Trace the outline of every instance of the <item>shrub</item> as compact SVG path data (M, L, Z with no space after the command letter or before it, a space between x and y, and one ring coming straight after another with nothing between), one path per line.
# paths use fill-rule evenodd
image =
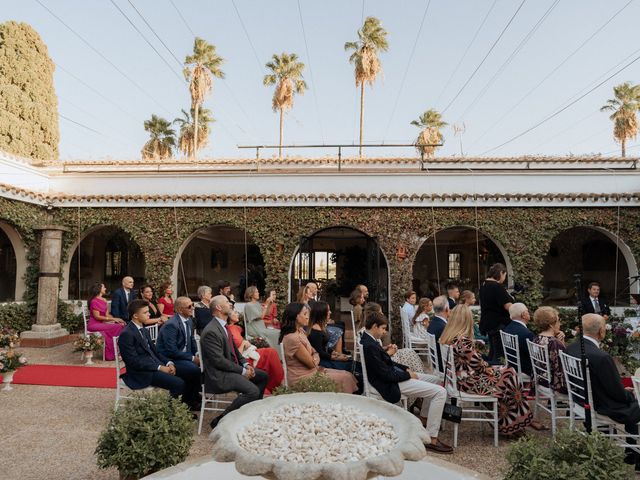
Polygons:
M320 372L316 372L314 375L302 379L292 386L287 387L282 385L273 390L273 395L278 395L298 393L309 392L337 392L338 388L336 382L326 375Z
M73 306L61 300L58 300L57 322L61 324L61 327L67 329L71 333L80 331L84 331L84 326L82 316L82 314L75 314L73 310Z
M526 436L512 445L507 454L509 468L505 476L505 480L536 480L540 479L557 480L625 480L634 478L633 466L624 463L624 450L600 433L595 433L588 435L576 431L560 430L555 438Z
M33 322L32 316L26 303L8 303L0 306L0 326L13 330L18 333L30 329Z
M107 427L101 434L95 451L99 468L117 467L122 477L137 478L175 465L185 460L193 441L193 433L192 418L187 406L177 399L172 399L166 390L135 394L135 399L129 401L113 413Z

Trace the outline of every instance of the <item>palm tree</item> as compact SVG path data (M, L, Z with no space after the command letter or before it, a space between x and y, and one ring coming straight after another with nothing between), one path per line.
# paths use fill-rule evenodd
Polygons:
M421 130L415 142L416 148L421 155L425 155L429 158L433 157L436 149L436 144L441 144L444 138L440 130L448 124L442 120L441 114L434 109L429 109L422 114L418 120L413 120L410 124L422 129Z
M215 121L211 114L210 110L202 107L199 112L200 121L196 132L195 123L195 112L192 108L190 113L182 109L183 116L177 118L172 122L180 125L180 131L178 141L178 148L188 157L195 157L196 150L200 150L207 145L210 131L209 124Z
M194 120L195 125L193 142L194 146L191 150L194 155L200 147L195 147L199 144L198 135L200 130L197 126L199 121L199 111L206 96L211 92L213 85L213 77L224 78L224 74L220 68L221 65L225 60L216 53L216 47L203 39L196 37L194 43L193 54L185 57L185 67L183 71L185 77L189 82L189 89L192 103L191 108L195 111Z
M274 54L271 61L265 65L272 72L264 76L263 83L266 86L276 85L275 91L272 101L272 107L274 112L279 110L280 114L279 129L279 158L282 158L283 132L283 123L284 113L293 107L293 98L295 93L303 94L307 86L306 82L302 79L302 72L305 66L303 63L298 61L298 57L295 53L289 54L283 52L280 56Z
M174 129L170 128L171 123L165 119L152 114L151 119L144 122L144 127L145 131L149 132L151 137L144 145L141 152L143 160L151 159L155 160L168 158L172 158L172 151L175 146L176 139Z
M387 32L383 29L379 20L374 17L367 17L361 29L358 30L358 40L354 42L346 42L344 46L345 51L354 50L348 61L355 66L355 79L356 87L361 87L360 96L360 125L359 148L359 155L362 156L363 134L364 94L364 84L368 82L371 86L382 69L378 56L378 51L387 51L388 47L388 43L386 38Z
M614 112L609 117L614 123L613 133L615 140L621 144L621 156L624 158L626 154L626 141L630 139L635 139L638 132L638 121L636 113L640 108L640 85L632 85L629 81L614 87L614 99L609 99L605 105L599 111L610 111Z

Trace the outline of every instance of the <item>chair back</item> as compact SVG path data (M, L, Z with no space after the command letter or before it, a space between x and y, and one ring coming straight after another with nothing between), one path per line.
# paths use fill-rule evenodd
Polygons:
M582 367L582 363L581 359L576 358L561 351L560 356L561 362L565 376L571 412L579 419L585 419L585 414L584 407L586 397L584 385L585 385ZM591 384L588 374L586 383L587 387L586 392L592 400ZM590 409L592 425L596 425L595 418L595 408Z
M512 335L501 330L500 333L502 341L504 354L507 366L514 368L519 376L520 376L522 372L520 356L518 339L517 335Z
M441 369L438 361L438 357L437 352L438 344L435 335L431 334L427 332L426 334L427 338L427 345L429 350L428 352L430 360L433 373L441 372L445 369ZM444 357L442 357L444 362Z
M202 357L202 352L201 341L200 336L195 336L197 348L197 354L200 360L200 365L199 365L201 373L204 373L204 363Z
M635 397L636 399L640 399L640 377L634 376L632 377L631 377L633 384L634 391Z
M457 395L458 393L457 380L454 356L454 350L450 345L439 344L441 352L441 357L443 362L446 366L444 369L445 376L444 383L445 388L449 394Z
M358 347L358 337L355 323L355 319L354 315L353 310L349 310L350 316L350 318L353 335L353 348L350 350L353 352L354 360L355 361L359 360L358 359L359 352Z
M158 324L154 324L154 325L147 326L145 327L149 334L151 339L155 345L158 335Z
M358 350L361 361L363 381L363 387L364 393L363 391L365 397L371 397L373 392L372 391L373 389L369 382L368 377L366 364L366 360L364 354L364 348L362 344L358 341Z
M121 367L121 362L119 353L118 342L119 336L115 336L117 337L113 337L114 349L115 362L116 378L116 386L120 380L120 374L122 366Z
M407 315L405 311L401 307L400 311L402 335L403 335L403 344L404 348L412 348L411 331L411 319Z
M84 333L85 337L88 336L88 328L89 312L89 308L87 304L83 302L81 308L84 326Z
M278 347L279 347L280 360L281 360L284 375L284 379L283 382L286 388L287 386L288 388L288 378L287 365L285 355L284 344L280 343Z
M544 380L546 383L545 387L550 388L552 384L551 379L551 368L549 360L548 345L540 345L527 339L526 341L531 361L535 384L535 385L540 386L540 380Z

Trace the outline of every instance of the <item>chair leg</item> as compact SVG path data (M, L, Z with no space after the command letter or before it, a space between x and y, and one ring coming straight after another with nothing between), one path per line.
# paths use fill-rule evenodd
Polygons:
M552 432L552 436L555 437L557 429L557 417L558 413L557 410L557 406L554 395L550 398L551 414Z
M537 387L535 390L534 413L534 418L539 418L537 417L538 409L538 404L540 400L539 395L539 390Z
M201 406L198 424L198 435L202 434L201 433L203 420L205 404L206 404L206 395L204 391L204 387L203 386L201 393Z
M494 419L494 446L498 448L498 423L499 425L498 418L498 406L496 401L493 405L494 405L493 409Z
M458 431L459 425L458 423L454 423L454 443L453 447L456 448L457 448L458 438Z

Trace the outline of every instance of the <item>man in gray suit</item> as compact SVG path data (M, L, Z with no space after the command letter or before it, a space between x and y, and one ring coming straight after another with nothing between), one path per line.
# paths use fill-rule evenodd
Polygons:
M227 319L232 310L229 300L223 295L218 295L211 300L210 307L213 319L204 329L201 336L202 357L204 372L205 391L212 393L226 393L234 390L239 393L236 399L217 417L210 424L213 430L226 414L250 402L261 399L268 381L267 373L259 369L255 369L249 364L236 347L232 337L227 329Z

